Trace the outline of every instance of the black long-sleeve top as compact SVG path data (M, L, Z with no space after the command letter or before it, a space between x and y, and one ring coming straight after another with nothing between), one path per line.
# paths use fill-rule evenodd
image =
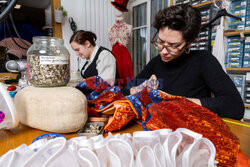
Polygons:
M208 109L217 114L221 117L225 117L239 120L243 118L244 112L244 105L240 95L230 77L226 74L217 60L210 52L204 51L192 51L188 54L184 53L176 59L170 62L162 62L160 55L153 58L139 74L124 87L123 92L126 96L129 94L129 88L140 85L141 83L150 78L151 74L155 74L160 83L158 89L170 94L174 95L183 96L189 98L196 98L200 99L202 106ZM215 95L212 98L211 94Z

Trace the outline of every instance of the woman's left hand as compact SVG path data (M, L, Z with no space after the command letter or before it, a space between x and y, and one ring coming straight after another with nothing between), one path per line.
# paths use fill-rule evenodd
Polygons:
M192 102L201 106L201 102L200 99L192 98L186 98Z

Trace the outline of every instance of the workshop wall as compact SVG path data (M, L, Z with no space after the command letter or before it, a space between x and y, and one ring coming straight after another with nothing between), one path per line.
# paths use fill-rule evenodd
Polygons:
M71 48L69 41L70 38L73 33L71 29L70 30L70 25L68 19L69 17L73 17L73 18L77 25L78 31L79 29L88 30L94 32L97 36L97 42L96 40L97 45L106 47L107 48L111 49L111 45L108 36L108 28L114 24L115 23L114 8L108 0L76 0L72 1L66 0L61 0L61 4L68 13L68 15L65 21L62 25L62 32L65 45L69 51L71 56L71 70L76 71L78 66L77 63L77 57L75 53ZM85 61L86 60L81 60L80 64L80 68L82 66Z

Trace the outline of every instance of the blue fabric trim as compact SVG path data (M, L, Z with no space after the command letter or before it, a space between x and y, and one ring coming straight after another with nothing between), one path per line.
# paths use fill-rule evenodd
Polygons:
M143 132L144 131L150 131L150 129L146 128L145 124L146 125L147 124L142 123Z
M142 103L137 99L138 98L132 95L129 95L125 97L133 104L133 105L137 112L139 116L140 119L141 117L141 109Z
M121 89L117 86L112 86L108 85L108 83L102 79L102 78L98 76L94 76L95 80L94 85L95 83L96 87L99 87L101 83L103 83L109 86L104 90L102 92L98 93L94 90L91 92L89 96L87 96L87 100L94 100L98 98L101 94L108 91L112 91L113 93L117 93L121 91ZM77 85L76 88L78 88L83 91L87 88L87 85L85 81L83 81L83 82Z
M114 91L112 92L117 93L121 91L121 89L117 86L113 86L108 90Z
M109 87L102 92L103 93L108 91L112 91L113 93L117 93L121 91L121 89L120 88L116 86L111 86L113 87Z
M152 103L146 106L147 111L153 104L154 104L156 103Z
M87 85L86 85L85 81L84 81L80 83L75 87L77 88L81 88L82 89L86 88Z
M149 111L148 114L146 121L142 122L142 127L144 131L150 131L150 130L146 128L147 121L148 122L151 118L151 114ZM148 105L146 109L148 110L149 107L155 103L152 103Z
M153 103L157 103L162 102L162 100L158 90L152 89L150 89L149 94L150 97Z
M99 111L100 110L108 106L110 104L105 104L107 105L102 105L99 107Z
M89 98L90 100L94 100L98 98L99 97L101 93L96 93L98 92L94 91L90 93Z
M104 80L103 80L99 77L98 76L94 76L95 80L94 84L95 84L97 88L99 86L101 82L104 82Z
M147 105L146 107L147 111L153 104L157 103L162 102L162 100L160 96L159 91L154 89L150 89L149 94L149 96L152 101L152 103ZM147 122L151 119L151 114L149 111L148 114L147 118L145 122L142 122L142 127L144 131L151 131L147 128L146 127Z
M139 93L135 93L137 94L133 96L136 96L137 98L141 98L141 92L137 92Z

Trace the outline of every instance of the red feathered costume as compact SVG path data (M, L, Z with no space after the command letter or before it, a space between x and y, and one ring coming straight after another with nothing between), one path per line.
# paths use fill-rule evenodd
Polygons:
M123 21L125 20L117 20L115 24L110 28L109 33L109 37L112 47L112 52L116 59L117 69L118 75L119 73L120 82L122 86L125 86L127 82L131 80L134 77L133 66L130 54L126 47L127 46L130 39L130 34L131 32L130 25L128 25Z

